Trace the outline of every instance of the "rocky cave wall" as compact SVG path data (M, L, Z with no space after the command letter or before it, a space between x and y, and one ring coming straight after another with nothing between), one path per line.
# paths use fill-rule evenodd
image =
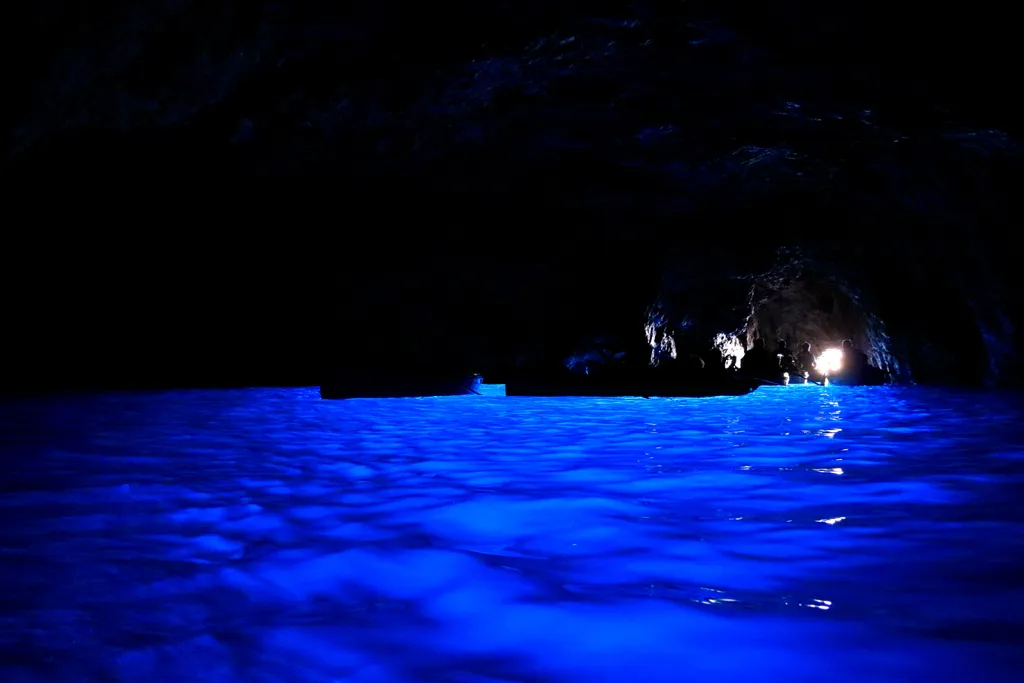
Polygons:
M1012 198L1021 176L1020 102L994 69L977 70L972 63L998 64L1012 56L1012 25L981 12L931 13L928 32L872 4L651 2L469 3L416 7L396 4L165 2L145 6L114 0L98 4L51 2L19 8L26 50L15 78L5 165L17 182L40 183L56 197L103 182L102 191L117 200L143 184L162 217L172 206L191 223L214 215L236 225L306 226L338 236L310 260L325 302L314 324L325 342L325 364L395 361L505 371L523 357L554 361L598 336L639 353L646 309L656 301L682 329L681 344L701 349L716 332L743 330L766 275L794 265L834 282L881 323L902 374L915 380L997 384L1021 381L1018 327L1024 323L1016 260L1004 237L1022 218ZM218 181L213 191L183 192L171 180ZM277 185L259 178L300 175L319 178L318 183ZM80 215L109 218L112 202L97 201ZM959 37L984 29L985 45ZM780 266L778 248L800 254Z
M849 339L867 354L872 365L885 369L898 377L908 378L900 372L901 364L892 353L891 344L883 323L876 315L863 308L857 300L846 293L842 285L823 281L812 274L805 274L778 291L756 284L752 290L753 311L743 331L743 340L748 348L757 337L764 338L770 349L784 339L795 352L801 343L810 343L812 351L818 356L826 348L839 346L844 339Z
M926 383L1013 386L1021 381L1019 322L1022 310L1020 289L1012 281L1015 258L996 236L986 232L973 233L947 225L944 230L915 235L904 225L901 232L873 233L867 225L851 235L833 234L824 239L790 238L771 263L745 269L722 269L719 276L699 277L682 262L675 266L662 284L660 297L676 320L686 320L686 329L693 337L693 348L701 348L716 330L738 336L749 345L759 335L773 345L781 336L792 344L810 341L820 353L821 344L849 338L869 353L875 365L889 368L899 380Z
M400 254L390 249L360 250L359 263L346 281L333 284L346 294L329 305L331 313L323 328L331 328L332 352L327 358L333 367L356 367L367 363L426 370L439 366L488 374L494 380L525 365L559 365L580 343L607 335L635 350L642 343L644 307L657 296L657 273L646 260L648 244L615 239L594 230L529 227L527 215L521 215L505 230L471 225L422 236L412 245L402 243Z

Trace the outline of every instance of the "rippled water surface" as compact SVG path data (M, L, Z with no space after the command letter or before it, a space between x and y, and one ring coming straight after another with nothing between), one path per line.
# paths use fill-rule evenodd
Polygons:
M363 401L320 401L315 389L126 393L24 400L2 404L0 530L0 680L4 682L415 682L954 681L1020 681L1024 657L1024 403L1012 397L908 389L763 388L748 397L703 399L538 399L495 396Z

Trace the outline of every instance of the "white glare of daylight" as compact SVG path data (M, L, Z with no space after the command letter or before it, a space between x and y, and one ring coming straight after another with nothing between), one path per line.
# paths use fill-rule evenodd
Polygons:
M821 372L826 373L833 373L839 371L842 365L842 353L841 349L835 348L829 348L824 351L816 360L817 369Z

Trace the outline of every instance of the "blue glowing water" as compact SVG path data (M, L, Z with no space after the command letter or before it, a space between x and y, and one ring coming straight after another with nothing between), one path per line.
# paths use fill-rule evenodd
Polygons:
M1024 639L1024 403L1010 397L906 389L764 388L747 397L679 400L465 397L336 402L318 400L316 389L165 392L29 399L0 406L3 472L0 516L0 679L5 683L496 682L747 682L1020 681Z

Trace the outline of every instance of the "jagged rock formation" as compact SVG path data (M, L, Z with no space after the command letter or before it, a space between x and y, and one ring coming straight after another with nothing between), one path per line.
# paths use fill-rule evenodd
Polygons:
M336 292L319 319L329 363L401 362L416 366L464 366L500 374L529 359L560 362L591 338L614 336L618 353L647 354L645 310L657 301L678 331L677 343L703 349L717 333L814 340L851 336L905 379L997 384L1022 380L1015 351L1023 318L1013 255L1002 237L1021 215L1010 199L1021 168L1020 105L996 74L966 65L1003 59L1001 36L981 14L931 15L928 32L872 4L639 2L406 5L391 3L164 2L143 7L116 1L100 4L50 3L22 22L31 49L17 83L6 164L21 177L183 173L198 178L303 175L334 179L330 186L295 194L222 192L228 213L266 215L271 204L289 221L324 220L349 236L318 278ZM985 46L958 44L957 34L987 28Z

